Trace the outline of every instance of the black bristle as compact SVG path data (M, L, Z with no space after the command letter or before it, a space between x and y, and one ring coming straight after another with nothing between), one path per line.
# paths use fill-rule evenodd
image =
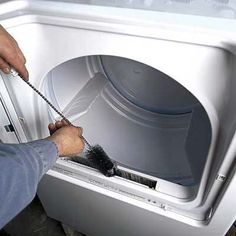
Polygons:
M96 165L97 169L101 171L105 176L110 177L115 175L115 163L111 160L103 149L100 145L94 145L96 146L91 146L86 152L85 154L88 159L95 165Z

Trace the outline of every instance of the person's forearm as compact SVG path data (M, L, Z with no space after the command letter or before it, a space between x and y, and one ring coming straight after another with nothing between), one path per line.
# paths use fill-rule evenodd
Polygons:
M29 204L35 195L38 183L43 175L50 169L55 162L58 156L58 151L56 146L53 142L44 140L39 140L24 144L0 144L0 229L11 219L17 214L28 204Z

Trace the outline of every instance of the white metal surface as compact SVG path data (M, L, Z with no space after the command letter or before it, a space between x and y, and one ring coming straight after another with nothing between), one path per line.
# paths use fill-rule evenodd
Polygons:
M1 5L1 22L17 40L26 56L31 81L37 87L41 88L44 76L56 66L71 59L89 55L109 55L125 57L144 63L160 70L173 78L195 95L204 107L210 119L212 130L212 140L207 162L199 189L192 195L188 193L184 200L170 194L173 186L159 180L159 191L154 191L117 178L107 179L96 172L82 166L77 167L59 160L54 170L50 171L41 183L39 193L47 212L50 216L72 225L81 231L91 236L122 235L224 235L236 217L236 210L232 207L235 203L234 197L236 193L235 169L233 165L235 160L235 148L233 136L235 131L235 76L233 68L236 64L234 55L236 38L235 30L236 24L234 20L197 16L173 14L138 10L101 7L76 4L39 1L18 1ZM14 104L15 111L12 111L15 123L20 123L16 114L25 120L22 126L28 140L41 137L46 134L46 129L40 130L48 121L46 106L40 103L29 88L19 80L10 80L7 76L3 76L12 100L5 102L9 108ZM218 174L228 177L224 181L220 178L216 178ZM182 194L187 190L175 188ZM19 91L24 91L23 97Z

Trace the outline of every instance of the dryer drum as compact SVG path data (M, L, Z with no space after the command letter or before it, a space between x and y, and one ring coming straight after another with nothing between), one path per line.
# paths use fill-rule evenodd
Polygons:
M52 102L72 123L83 127L85 136L94 144L99 143L106 151L111 158L122 166L151 176L160 178L183 185L190 186L197 185L200 181L208 152L211 139L211 128L209 119L203 107L189 91L172 78L155 68L127 58L101 55L83 57L71 60L54 68L46 77L43 87L46 95ZM57 115L48 106L48 116L51 121L57 119Z

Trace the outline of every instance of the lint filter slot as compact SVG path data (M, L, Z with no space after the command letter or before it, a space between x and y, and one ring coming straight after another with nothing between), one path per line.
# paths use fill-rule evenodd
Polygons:
M121 177L121 178L129 180L146 186L152 189L155 189L156 187L157 181L151 179L143 176L141 176L130 171L125 170L121 167L118 166L116 171L115 176ZM94 169L97 169L94 164L87 159L80 157L73 157L69 159L69 160L73 162L78 163L83 165L88 166Z

